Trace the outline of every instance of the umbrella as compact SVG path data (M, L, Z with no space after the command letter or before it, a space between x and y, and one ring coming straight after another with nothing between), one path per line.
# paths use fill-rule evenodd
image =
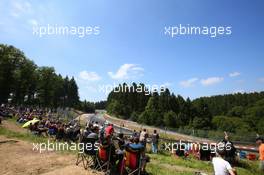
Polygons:
M34 119L27 122L21 127L25 128L28 127L31 123L32 125L40 121L40 120L34 118Z

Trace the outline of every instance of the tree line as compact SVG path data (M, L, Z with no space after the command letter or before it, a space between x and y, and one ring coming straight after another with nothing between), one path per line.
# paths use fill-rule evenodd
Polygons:
M40 67L35 64L32 60L28 59L22 51L12 46L8 45L0 44L0 104L5 103L10 103L16 105L23 105L45 107L53 108L62 107L71 107L82 111L91 113L95 111L95 109L106 109L106 101L92 102L85 101L80 101L78 93L78 87L74 78L74 77L69 78L68 76L64 77L60 74L56 74L54 67L48 67L44 66Z
M173 128L201 129L206 130L214 130L227 131L237 133L256 132L262 134L264 133L264 92L246 93L241 93L198 98L193 100L185 99L181 96L170 92L167 88L159 92L155 91L148 95L143 91L139 92L131 90L140 86L144 86L144 84L138 84L134 83L130 86L125 83L118 85L127 91L113 91L108 95L107 102L107 111L111 114L124 119L129 119L141 123L158 126Z
M105 110L106 108L106 101L93 102L89 102L85 100L82 102L80 102L79 109L80 109L85 112L88 113L94 113L96 109L101 110Z
M74 77L70 78L67 76L63 78L61 74L56 74L54 67L39 67L31 60L27 58L23 52L16 48L12 46L0 44L0 103L9 103L23 105L37 105L43 107L50 107L54 108L59 107L75 107L79 105L78 87L75 81Z

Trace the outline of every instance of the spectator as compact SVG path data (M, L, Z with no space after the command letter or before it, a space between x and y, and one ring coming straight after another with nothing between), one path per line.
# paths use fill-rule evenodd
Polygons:
M175 150L175 155L177 158L181 157L185 157L186 155L186 144L179 144L177 147L176 152Z
M159 135L155 129L154 132L152 136L152 153L153 153L157 154L158 150Z
M139 137L139 135L136 130L133 130L133 131L132 137L136 138L134 137Z
M144 130L140 133L139 141L145 146L146 146L146 141L148 137L148 133L147 133L146 129L142 129Z
M99 129L99 124L97 120L93 125L93 127L98 127Z
M105 133L107 137L108 136L110 135L111 137L114 132L113 124L109 124L105 129Z
M218 156L213 158L212 161L215 175L236 175L236 173L234 169L233 169L228 161L224 160L224 156L226 155L226 152L224 148L222 147L217 149L217 154Z
M118 145L120 150L124 150L125 146L125 142L124 135L123 133L120 133L117 138L118 142Z
M224 143L226 150L225 160L229 162L232 166L236 163L236 149L234 145L230 140L229 137L225 131L225 136L223 140L221 141Z
M259 167L261 172L264 173L264 147L263 138L259 137L256 138L256 143L259 147L259 157L260 163Z
M143 144L140 141L139 143L139 139L137 136L135 139L134 137L133 143L128 144L128 148L129 147L135 150L143 150L142 155L142 161L141 168L142 174L146 174L146 171L145 170L147 162L151 161L150 160L150 159L145 153L144 148L145 148Z

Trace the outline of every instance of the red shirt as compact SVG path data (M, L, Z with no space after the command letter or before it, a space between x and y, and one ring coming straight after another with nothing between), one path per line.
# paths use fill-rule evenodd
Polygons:
M106 136L111 135L114 131L114 129L112 125L108 126L105 128L105 130Z

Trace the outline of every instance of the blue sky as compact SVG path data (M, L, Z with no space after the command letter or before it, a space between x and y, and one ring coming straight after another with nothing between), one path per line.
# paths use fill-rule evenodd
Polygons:
M240 1L221 0L216 1L204 0L162 0L153 1L149 0L82 0L78 1L47 0L43 1L1 0L0 5L0 42L12 45L24 51L27 56L40 66L54 66L57 72L63 75L74 76L78 84L81 99L95 101L106 99L107 95L103 92L99 91L99 87L120 82L143 82L150 85L167 85L174 93L193 98L226 93L259 91L264 90L264 10L264 0L248 1L250 0ZM80 38L76 36L64 36L52 35L40 37L33 34L33 27L40 26L46 26L51 25L76 26L100 26L100 35L91 35ZM232 26L232 34L219 36L214 38L206 35L190 35L170 37L164 34L164 27L171 26L177 26L180 24L194 26Z

